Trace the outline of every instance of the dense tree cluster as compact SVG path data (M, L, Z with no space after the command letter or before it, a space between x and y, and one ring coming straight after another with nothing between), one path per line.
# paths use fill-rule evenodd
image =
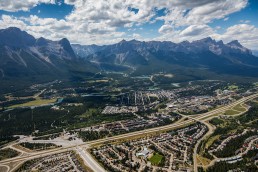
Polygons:
M89 141L103 138L109 135L110 134L109 131L80 131L79 134L79 138L80 136L83 140L84 141Z
M22 142L24 143L20 143L20 145L26 148L33 150L44 150L54 148L60 147L56 145L51 143L36 143Z
M214 153L217 157L227 157L234 156L236 151L242 147L246 139L252 136L257 134L257 132L249 132L243 135L233 139L229 141L223 149Z
M8 148L4 149L0 149L0 161L4 159L11 158L19 155L19 152L16 151L12 149Z

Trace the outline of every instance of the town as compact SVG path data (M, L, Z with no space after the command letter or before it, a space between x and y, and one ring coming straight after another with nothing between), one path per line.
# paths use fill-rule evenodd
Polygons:
M142 88L134 90L129 86L122 86L112 90L105 84L114 80L107 79L98 82L84 81L75 86L67 85L60 81L54 81L49 83L33 85L27 91L5 95L5 99L1 101L3 107L0 116L2 130L0 132L8 130L9 136L1 135L0 161L0 170L8 172L10 168L16 171L59 171L63 170L68 171L186 171L204 170L211 172L225 162L230 169L234 169L236 164L240 169L243 161L251 164L249 168L257 168L257 161L255 152L257 151L257 126L256 121L257 88L255 84L247 85L243 84L238 85L219 81L205 81L191 82L173 85L171 89L167 89L161 85L159 89ZM17 160L17 164L11 165L10 161ZM124 89L124 92L119 92L118 89ZM19 124L14 123L18 118ZM81 87L84 83L88 87ZM140 83L144 81L139 79Z
M128 141L117 144L117 143L114 144L102 145L97 148L94 148L91 150L93 154L109 171L155 171L159 170L164 171L181 171L190 170L193 164L192 155L194 146L197 141L204 135L207 130L206 126L201 124L196 124L188 127L165 133L160 134L156 136L147 136L143 138Z
M73 152L71 151L66 152L57 154L56 154L49 156L28 161L16 170L18 171L16 172L31 171L47 171L51 172L62 171L79 172L83 172L87 171L83 168L81 162L80 164L81 159Z

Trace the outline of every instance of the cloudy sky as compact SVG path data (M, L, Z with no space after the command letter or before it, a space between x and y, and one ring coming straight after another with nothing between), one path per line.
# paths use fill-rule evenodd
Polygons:
M36 37L43 37L54 40L58 40L64 37L68 38L72 43L89 44L108 44L115 43L124 39L128 40L135 39L145 41L154 40L180 42L186 40L190 41L199 39L210 36L214 39L226 42L237 39L244 45L249 48L254 50L258 50L258 0L0 0L0 27L1 29L13 26L21 28Z

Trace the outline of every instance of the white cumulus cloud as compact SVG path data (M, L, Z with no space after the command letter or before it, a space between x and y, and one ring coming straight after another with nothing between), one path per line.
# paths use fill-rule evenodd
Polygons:
M207 25L192 25L188 27L187 28L180 32L180 36L200 36L202 37L213 34L214 32L212 28Z
M258 50L258 28L253 25L247 24L238 24L227 28L227 29L225 33L221 34L215 34L213 37L216 39L221 40L219 39L226 41L224 42L228 42L234 40L239 40L241 44L242 44L247 47L254 50Z
M244 22L246 24L241 24L229 27L224 33L217 34L217 28L211 28L208 24L217 19L228 20L228 15L241 10L248 5L248 0L195 0L197 1L183 0L98 0L64 0L64 3L74 6L73 11L62 19L50 18L41 18L35 15L27 17L14 17L10 15L2 15L0 18L0 28L6 28L12 26L18 27L28 32L36 37L43 37L55 40L67 37L72 43L91 44L108 44L117 42L123 39L158 40L165 40L177 42L187 40L191 41L205 37L210 36L216 39L229 40L234 39L238 39L246 46L254 48L254 45L257 45L257 28ZM41 3L48 3L55 4L56 0L0 0L0 10L13 12L22 10L27 11ZM143 28L144 24L150 24L158 20L165 22L159 29L152 31L161 34L153 38L145 37L136 32L137 28ZM129 30L135 32L133 35L119 29L124 28L123 30ZM165 10L164 15L158 15L159 10Z
M1 0L0 3L0 10L8 11L10 12L23 11L27 11L32 8L36 6L41 3L52 4L56 3L55 2L55 0Z
M173 31L173 27L170 25L165 24L164 26L163 24L159 30L159 33L164 33L162 34L166 33L169 33Z

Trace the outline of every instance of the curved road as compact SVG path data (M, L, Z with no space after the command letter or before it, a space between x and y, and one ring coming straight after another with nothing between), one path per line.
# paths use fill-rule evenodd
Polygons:
M188 125L197 121L201 121L200 122L204 121L208 118L214 116L214 117L219 115L218 114L222 113L238 104L243 103L258 97L258 94L254 94L246 97L244 97L236 101L231 104L224 106L209 112L189 117L188 115L188 120L187 120L180 122L180 121L169 125L153 128L129 133L106 138L87 142L84 143L76 146L72 146L64 148L60 148L38 152L29 153L29 154L22 157L16 157L0 161L0 165L4 165L4 166L11 162L23 161L41 157L44 156L58 153L73 149L77 150L76 149L77 146L83 147L86 146L90 147L94 145L103 143L107 142L111 142L115 140L126 139L130 138L131 137L145 135L151 133L160 132L169 130ZM96 164L91 162L92 160L93 159L84 158L84 160L88 162L89 167L94 171L99 171L100 166L96 166ZM88 157L92 155L87 156Z

